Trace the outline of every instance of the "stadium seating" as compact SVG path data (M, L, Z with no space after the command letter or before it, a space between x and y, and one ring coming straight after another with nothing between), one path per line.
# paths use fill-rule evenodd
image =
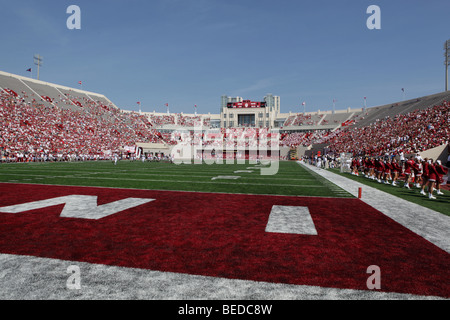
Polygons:
M388 116L369 125L361 127L355 127L347 129L341 129L332 136L327 139L323 139L322 142L326 142L330 145L330 149L336 153L347 152L356 155L373 155L398 154L402 151L404 154L417 153L448 143L450 135L450 106L449 102L445 101L440 104L426 109L420 109L404 114L397 114L393 116Z
M272 133L266 128L211 128L211 118L205 115L163 114L143 114L122 111L104 96L97 94L10 75L0 72L0 151L16 161L21 161L25 158L32 159L51 154L58 154L66 158L72 155L82 155L87 158L106 158L112 154L122 152L125 146L134 146L138 143L150 143L172 145L186 142L192 145L201 143L205 146L214 146L220 148L258 148L262 142L270 145L271 141L277 141L281 147L295 148L300 147L310 148L315 144L327 144L329 150L335 153L348 152L355 154L366 154L375 155L420 152L447 143L450 135L449 101L450 93L446 92L378 107L368 108L360 111L290 114L283 123L280 135ZM210 133L204 135L193 130L200 125Z
M293 147L298 146L311 147L315 144L327 143L330 151L337 153L348 152L356 154L383 155L387 153L397 154L401 149L405 154L421 152L448 142L450 135L449 103L450 99L450 92L441 93L393 104L365 109L363 112L335 114L328 114L314 130L308 130L283 134L280 145ZM292 128L294 123L298 123L298 119L304 119L303 114L289 116L284 125ZM331 123L336 124L336 128L331 130L321 130L320 127Z
M63 97L60 101L56 100L52 103L45 101L27 103L19 93L18 97L8 92L3 91L0 95L0 150L12 161L34 161L45 158L62 158L67 159L72 156L81 156L85 158L109 158L112 154L122 152L124 146L134 146L136 142L159 143L163 141L161 136L156 130L149 128L144 117L137 114L126 114L115 108L108 107L87 99L81 101L70 95L70 100ZM67 109L67 101L75 104ZM65 108L61 107L61 101L65 101Z

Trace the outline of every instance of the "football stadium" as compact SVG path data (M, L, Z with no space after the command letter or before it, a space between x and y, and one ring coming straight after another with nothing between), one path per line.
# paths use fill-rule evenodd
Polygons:
M366 100L351 107L331 107L307 111L306 101L295 112L285 111L283 96L275 91L261 94L221 94L208 112L200 112L197 107L174 113L166 102L158 112L147 108L135 98L134 107L122 107L108 90L83 90L81 80L72 86L47 77L40 56L35 56L35 66L40 68L41 77L4 68L0 75L0 297L4 300L208 300L247 301L243 310L236 309L234 314L271 312L255 302L261 300L268 306L275 300L444 300L450 299L450 189L448 185L450 158L450 92L447 88L424 95L396 99L384 104L368 106ZM191 309L182 302L177 314L195 314L209 309ZM450 40L444 39L445 64L448 68ZM442 48L427 48L440 54Z

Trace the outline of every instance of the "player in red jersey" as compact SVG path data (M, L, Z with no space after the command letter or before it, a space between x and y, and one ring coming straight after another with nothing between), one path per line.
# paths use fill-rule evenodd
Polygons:
M404 173L406 177L405 178L405 182L404 187L410 189L409 183L411 182L412 169L414 165L413 157L411 155L405 163L405 168Z
M429 163L428 170L429 170L428 185L428 195L429 199L436 199L432 194L434 190L436 183L436 182L438 179L439 175L434 164L433 163L433 159L430 159L428 163Z
M375 178L380 184L381 182L381 177L384 170L384 164L383 164L381 159L377 157L375 160L375 174L376 174Z
M414 184L417 188L421 188L423 170L421 162L419 157L416 157L414 162L413 169L412 167L414 174Z
M375 178L375 159L372 157L370 157L369 162L369 178L374 180Z
M390 182L388 181L392 180L392 173L393 167L390 159L386 159L384 162L385 169L384 172L384 183L386 184L390 184Z
M351 170L352 170L351 174L355 175L359 176L358 171L360 165L359 160L357 157L355 157L352 159Z
M365 157L362 162L363 164L364 175L367 179L369 176L369 172L370 170L369 165L370 167L370 162L368 157Z
M373 171L373 178L374 180L378 180L379 164L378 158L377 157L372 159Z
M391 167L392 167L391 171L392 181L393 179L392 186L397 186L397 181L399 174L400 171L401 173L401 168L396 159L394 157L391 162Z
M429 167L428 158L426 158L422 160L422 172L423 170L422 178L422 183L421 194L426 196L425 189L425 188L428 184L429 172Z
M436 182L436 186L437 194L439 195L443 195L443 194L440 190L440 186L443 182L443 176L447 174L448 172L448 168L447 168L442 165L440 160L437 160L436 163L435 167L438 174L438 178Z

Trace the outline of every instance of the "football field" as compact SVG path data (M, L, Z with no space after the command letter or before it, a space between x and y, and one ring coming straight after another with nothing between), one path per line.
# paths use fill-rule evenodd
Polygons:
M244 164L181 164L119 161L117 165L107 162L1 164L0 169L0 260L2 285L0 299L224 299L229 300L318 299L449 299L450 295L447 216L423 211L399 201L400 213L383 208L383 197L392 202L382 191L370 190L370 197L376 197L376 204L359 199L352 190L354 181L292 162L280 162L275 175L261 175L262 170L270 165ZM349 182L350 189L340 180Z
M301 167L296 162L279 162L278 167L274 167L274 175L261 175L261 168L271 168L270 164L262 165L246 163L242 164L205 164L176 164L165 162L119 161L116 165L109 161L101 162L71 162L6 164L0 166L0 182L19 183L30 183L60 185L85 186L162 190L208 192L221 192L239 194L270 194L275 195L351 197L350 194L324 179Z

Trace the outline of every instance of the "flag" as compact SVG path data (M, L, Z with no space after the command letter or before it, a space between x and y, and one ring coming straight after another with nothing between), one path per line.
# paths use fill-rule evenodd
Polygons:
M81 85L82 83L82 81L80 81L77 83Z
M30 68L25 71L29 72L32 72L32 69Z
M164 105L168 107L170 105L167 103Z
M140 103L142 102L137 102L138 105L142 104Z

